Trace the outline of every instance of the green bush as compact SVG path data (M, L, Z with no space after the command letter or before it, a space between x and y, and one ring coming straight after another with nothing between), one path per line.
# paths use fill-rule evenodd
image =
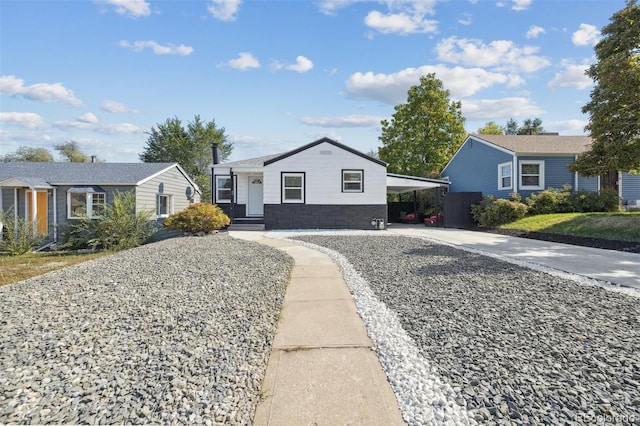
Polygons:
M3 226L2 235L0 242L0 252L5 252L11 255L21 255L30 252L41 244L44 239L42 236L33 234L32 222L28 221L21 217L16 218L12 210L6 211L0 210L0 222Z
M620 210L620 199L616 190L603 190L599 192L579 191L572 194L571 195L570 201L574 211L579 212L614 212Z
M479 204L471 205L471 212L476 222L482 226L497 226L517 220L525 216L527 212L528 208L525 204L517 201L502 199L497 199L492 195L486 195Z
M571 195L571 186L566 185L560 190L549 188L538 193L534 193L526 198L526 202L529 207L529 213L534 215L538 214L557 213L566 213L574 211L573 207L570 201Z
M136 201L134 192L116 193L112 203L106 206L100 218L92 219L85 217L80 219L78 223L70 225L65 234L65 240L64 247L75 248L93 247L113 251L129 249L143 244L156 230L155 222L151 221L152 211L135 212Z
M186 209L178 213L173 214L166 219L163 224L166 228L171 230L194 234L201 233L209 233L230 224L230 218L223 212L221 208L214 204L202 203L197 203L191 205Z

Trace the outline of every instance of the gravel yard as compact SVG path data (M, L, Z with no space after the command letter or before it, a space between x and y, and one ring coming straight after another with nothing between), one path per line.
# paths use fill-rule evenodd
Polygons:
M327 248L342 267L356 303L401 406L405 420L411 424L460 422L462 412L468 423L495 424L640 424L640 299L525 268L496 259L423 240L394 236L298 235L295 239ZM386 319L379 320L387 307L390 312Z
M0 288L0 424L84 423L95 424L203 423L248 424L252 421L293 259L275 249L234 239L222 233L207 237L170 239L67 268Z

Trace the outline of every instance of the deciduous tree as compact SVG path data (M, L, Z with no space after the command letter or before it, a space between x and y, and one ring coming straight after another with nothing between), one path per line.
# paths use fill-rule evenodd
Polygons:
M54 146L54 149L59 153L62 158L62 161L71 162L92 162L91 157L82 152L77 142L73 141L70 141L65 143Z
M5 154L7 155L0 157L0 161L5 162L17 161L38 162L53 162L54 160L52 155L50 151L44 148L33 148L24 146L20 146L14 153Z
M583 154L570 166L571 170L588 176L599 175L612 171L627 171L640 172L640 7L635 0L627 0L626 7L613 15L610 19L610 23L601 30L603 38L595 45L596 63L590 66L586 73L595 82L590 101L582 108L582 112L589 115L589 122L586 128L593 141L590 151Z
M485 123L485 126L480 128L477 130L478 134L497 135L503 135L504 133L503 128L493 121L488 121L490 122Z
M382 120L382 134L379 138L383 145L378 151L380 159L388 163L388 171L394 173L431 177L438 176L442 169L464 141L466 134L464 127L465 120L461 113L461 102L450 100L449 91L444 88L442 82L436 78L434 74L429 74L420 78L420 84L409 88L407 103L396 106L391 121Z

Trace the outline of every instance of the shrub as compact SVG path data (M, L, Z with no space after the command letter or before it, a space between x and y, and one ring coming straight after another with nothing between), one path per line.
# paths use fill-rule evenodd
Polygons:
M132 248L143 244L155 231L155 222L151 221L152 211L135 212L136 201L134 192L117 193L112 203L106 206L101 217L97 219L81 218L77 224L70 225L66 233L64 247L77 248L91 247L114 251Z
M571 193L571 186L566 185L560 190L549 188L541 192L531 194L526 200L526 202L529 207L529 213L533 214L562 213L573 212L573 207L570 201Z
M186 209L178 213L173 214L166 219L163 224L166 228L176 231L195 234L200 233L209 233L230 224L230 218L223 212L221 208L214 204L202 203L197 203L191 205Z
M2 237L0 241L0 251L9 253L11 255L21 255L31 251L42 243L44 238L38 235L33 236L33 231L32 222L28 221L21 217L16 218L11 209L7 211L0 210L0 222L3 226Z
M517 220L525 216L527 212L528 208L525 204L515 201L503 199L497 199L492 195L486 195L479 204L471 205L471 211L473 216L477 223L482 226L497 226Z

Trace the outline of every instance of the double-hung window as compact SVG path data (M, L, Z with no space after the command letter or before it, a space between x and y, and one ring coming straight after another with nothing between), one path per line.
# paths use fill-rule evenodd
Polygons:
M363 170L342 170L342 192L363 192Z
M165 217L169 216L172 212L171 203L171 198L169 195L159 194L157 198L157 217Z
M540 160L523 160L519 162L519 188L525 190L544 190L544 161Z
M282 203L305 203L305 173L300 173L287 172L282 174Z
M67 217L70 219L79 219L83 217L87 217L92 218L101 217L104 211L106 204L106 194L102 190L95 187L76 187L68 189L67 193Z
M498 165L498 189L503 190L512 189L512 162L504 163Z
M232 187L232 180L230 176L216 176L216 202L228 203L231 201Z

